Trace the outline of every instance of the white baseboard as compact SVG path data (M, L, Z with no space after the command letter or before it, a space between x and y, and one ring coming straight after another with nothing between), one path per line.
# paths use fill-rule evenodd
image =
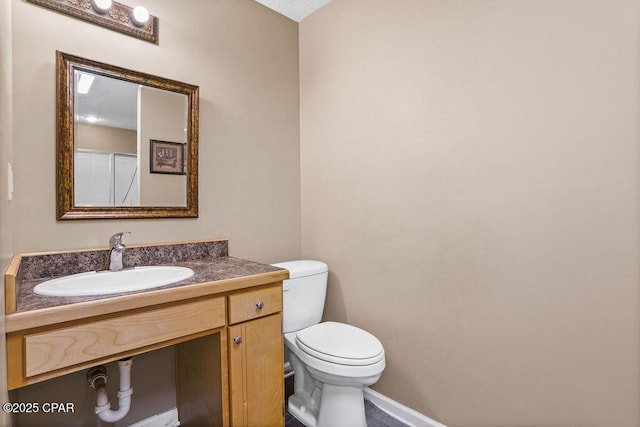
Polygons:
M364 391L364 398L368 400L387 413L410 427L448 427L436 421L381 394L365 386ZM177 409L174 408L163 413L155 415L130 425L129 427L176 427L180 426Z
M384 411L405 424L411 427L446 427L445 425L433 420L426 416L391 399L365 386L364 391L364 398L368 400Z
M176 427L180 426L177 408L174 408L170 410L163 413L152 416L140 421L130 425L129 427Z

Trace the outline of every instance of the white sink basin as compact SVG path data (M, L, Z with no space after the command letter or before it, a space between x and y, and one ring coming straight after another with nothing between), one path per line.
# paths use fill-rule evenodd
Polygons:
M64 297L73 296L83 296L102 295L143 290L154 288L178 282L192 277L194 273L190 268L174 266L146 266L116 271L94 271L66 276L46 281L35 286L34 292L39 295Z

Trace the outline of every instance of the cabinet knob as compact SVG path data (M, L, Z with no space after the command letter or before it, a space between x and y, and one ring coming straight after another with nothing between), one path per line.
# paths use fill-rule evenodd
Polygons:
M236 344L241 344L242 342L242 337L240 336L234 336L233 338L233 342Z
M263 309L264 305L265 304L261 301L257 301L255 305L256 305L256 308L260 310Z

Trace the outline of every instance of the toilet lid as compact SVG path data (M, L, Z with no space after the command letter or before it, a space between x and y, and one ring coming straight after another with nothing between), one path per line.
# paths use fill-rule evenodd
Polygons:
M380 341L373 335L359 328L346 324L334 322L323 322L304 329L297 332L296 339L299 348L308 354L320 359L333 363L356 366L361 365L369 365L384 359L384 350Z

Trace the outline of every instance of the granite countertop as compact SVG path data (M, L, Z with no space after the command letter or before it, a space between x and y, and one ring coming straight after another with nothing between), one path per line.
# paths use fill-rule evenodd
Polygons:
M195 274L191 278L168 285L139 291L104 295L73 297L58 297L37 295L32 291L36 285L47 280L74 274L108 269L108 264L110 249L106 248L91 250L28 254L20 254L15 257L5 275L5 283L15 284L15 295L6 290L5 325L6 332L24 330L141 308L174 303L195 298L223 296L240 290L279 282L290 277L287 270L270 265L229 256L227 239L216 240L132 246L127 247L123 260L124 268L152 265L171 265L191 268Z
M187 261L173 262L169 264L191 268L195 275L188 279L168 285L140 291L103 295L75 297L59 297L38 295L33 292L33 288L38 284L56 277L41 277L36 279L24 280L17 284L17 312L22 312L70 304L93 301L127 295L138 294L162 289L177 288L195 284L210 283L215 286L214 282L229 279L233 279L261 274L286 270L268 265L229 256L223 256Z

